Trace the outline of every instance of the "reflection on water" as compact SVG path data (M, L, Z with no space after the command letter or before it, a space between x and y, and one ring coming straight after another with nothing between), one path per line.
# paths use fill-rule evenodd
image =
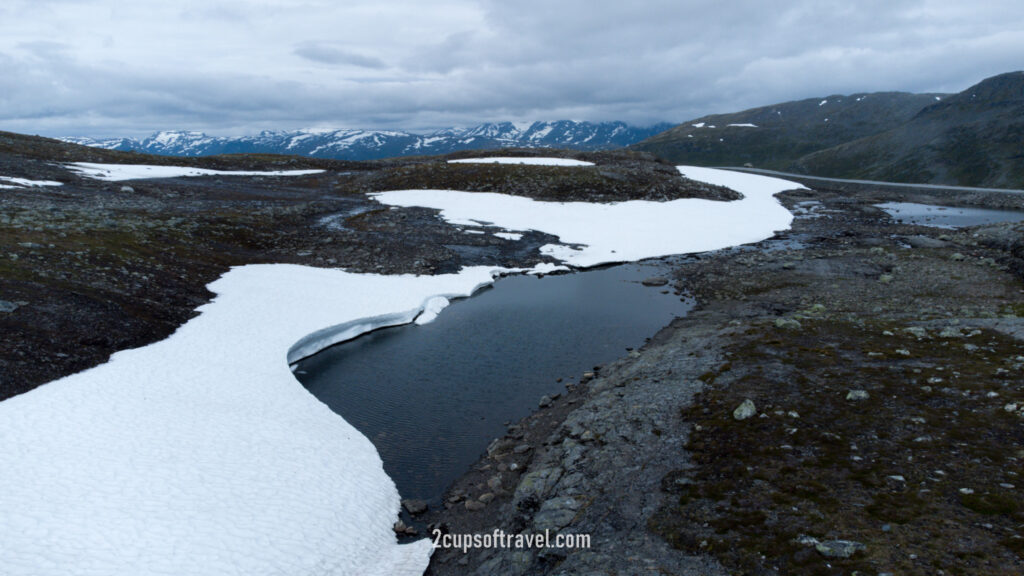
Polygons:
M404 498L418 498L438 503L444 489L480 457L490 440L504 433L506 421L518 420L535 408L541 395L562 392L565 387L555 379L574 377L598 364L624 356L626 347L637 347L674 317L684 315L692 305L662 288L643 287L639 281L662 272L657 264L634 264L544 278L518 276L501 279L494 286L469 299L453 303L433 323L422 326L410 325L381 330L329 349L299 363L295 372L307 389L372 440Z
M1005 222L1013 222L1024 221L1024 212L1020 211L976 208L964 208L900 202L890 202L876 205L895 219L904 223L951 229L962 227Z

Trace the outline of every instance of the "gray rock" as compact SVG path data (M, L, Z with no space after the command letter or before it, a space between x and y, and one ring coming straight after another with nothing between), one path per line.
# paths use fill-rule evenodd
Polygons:
M830 558L849 558L857 552L866 550L866 546L859 542L844 540L832 540L815 543L815 549L824 556Z
M517 504L528 498L533 497L540 499L544 497L553 485L554 486L558 481L563 473L561 468L544 468L524 474L515 490L513 501Z
M947 242L921 235L917 235L915 236L911 236L905 239L906 243L915 248L941 248L946 246Z
M570 497L560 497L548 500L542 503L540 508L534 517L534 529L539 532L546 530L558 530L568 525L575 517L582 504L578 499Z
M562 466L570 469L583 459L586 449L583 445L571 439L567 438L561 444L563 452Z
M551 405L553 401L551 397L547 395L543 395L538 404L540 408L545 408Z
M20 307L18 303L0 300L0 313L9 313L14 311Z
M753 401L749 399L745 399L733 412L733 418L736 420L741 421L756 415L756 407Z
M130 186L125 185L120 188L120 192L125 193L133 193L136 191Z
M404 499L401 503L402 505L410 514L415 515L421 514L427 511L428 505L425 501L416 499Z
M869 399L870 396L868 392L863 390L850 390L846 396L846 400L853 401L861 401Z
M528 444L520 444L513 449L513 453L519 455L529 452L533 448Z
M928 339L929 335L926 329L922 327L910 327L902 329L903 331L914 336L919 339Z
M467 511L477 511L482 510L486 507L485 503L478 500L474 500L470 499L465 501L464 505Z
M661 277L649 277L641 281L642 285L647 286L655 287L664 286L668 284L668 279Z
M800 322L794 319L790 318L780 318L775 320L774 324L777 328L784 329L799 330L803 327Z
M419 532L413 527L405 525L403 521L399 520L393 526L393 530L396 534L403 535L415 535Z

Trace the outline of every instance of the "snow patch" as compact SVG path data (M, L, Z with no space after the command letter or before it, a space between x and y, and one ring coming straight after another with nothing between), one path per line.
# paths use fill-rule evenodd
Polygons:
M378 276L283 264L235 267L207 287L217 296L166 340L141 348L118 352L105 364L45 385L0 403L0 534L5 575L114 574L221 574L422 575L432 550L429 538L400 547L391 528L399 511L399 495L371 441L313 397L294 378L286 362L328 344L392 323L410 321L423 312L436 314L444 298L469 296L501 270L479 266L442 276Z
M204 176L300 176L321 173L325 170L250 171L228 171L204 169L187 167L88 163L81 162L66 165L67 168L83 176L104 181L122 181L126 180Z
M826 100L822 100L819 104L819 107L823 106L828 103L828 102L827 98Z
M728 124L727 127L746 127L757 128L758 126L752 123L734 123L732 124Z
M702 128L706 125L705 124L704 122L702 122L698 123L692 124L693 127L698 128Z
M13 188L32 187L63 186L63 183L56 181L39 181L12 177L0 176L0 182L6 182L10 184L0 184L0 188L15 189Z
M554 126L549 124L539 129L528 137L535 141L543 139L547 136L554 130Z
M497 237L513 241L517 241L522 239L523 234L519 233L501 232L497 232L492 235Z
M697 199L683 199L667 202L637 201L603 204L576 202L540 202L527 198L491 193L474 193L445 190L410 190L376 193L369 195L383 204L406 207L419 206L441 210L441 216L455 225L484 219L506 230L536 230L559 236L561 243L542 246L541 252L573 266L584 267L676 254L714 250L729 246L759 241L789 227L793 216L772 195L784 190L805 188L800 184L770 177L711 169L683 166L678 169L685 176L702 181L726 186L744 194L743 200L728 202Z
M550 166L594 166L594 163L571 159L543 157L489 157L487 158L476 158L452 160L447 161L450 164L461 164L484 163L535 165Z
M527 274L534 275L544 275L562 271L569 271L570 267L544 262L537 265L530 269L525 271Z
M447 298L439 296L431 298L427 301L421 314L416 318L415 323L418 325L423 325L434 321L442 310L448 306L450 302Z

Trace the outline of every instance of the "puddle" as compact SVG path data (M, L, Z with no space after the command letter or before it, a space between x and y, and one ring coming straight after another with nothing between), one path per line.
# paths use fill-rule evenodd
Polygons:
M1020 211L976 208L968 208L897 202L874 205L886 212L897 222L949 229L995 223L1024 221L1024 212Z

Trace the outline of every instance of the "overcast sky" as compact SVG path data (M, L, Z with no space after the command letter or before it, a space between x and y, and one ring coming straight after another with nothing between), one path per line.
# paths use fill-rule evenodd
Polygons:
M954 1L898 0L633 0L176 0L3 0L0 4L0 130L55 136L138 136L164 129L200 130L219 135L244 135L264 129L330 128L389 128L416 131L502 120L621 120L636 124L685 121L708 113L733 111L793 99L868 91L957 92L988 76L1024 68L1024 3L1019 0Z

